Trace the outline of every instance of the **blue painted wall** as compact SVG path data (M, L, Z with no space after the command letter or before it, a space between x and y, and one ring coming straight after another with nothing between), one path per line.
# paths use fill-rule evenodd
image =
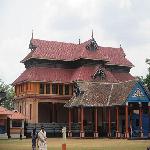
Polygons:
M139 114L132 114L132 125L133 135L131 136L136 137L137 136L138 138L140 129L139 127L139 124L136 123L139 122ZM148 136L148 134L150 130L150 124L149 123L150 119L148 115L149 114L143 114L142 117L142 123L143 121L142 127L144 135L144 136Z

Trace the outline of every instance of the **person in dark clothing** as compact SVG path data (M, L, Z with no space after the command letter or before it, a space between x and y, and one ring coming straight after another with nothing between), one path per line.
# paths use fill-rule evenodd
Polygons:
M31 134L32 140L32 150L36 150L36 141L37 137L36 128L34 128Z

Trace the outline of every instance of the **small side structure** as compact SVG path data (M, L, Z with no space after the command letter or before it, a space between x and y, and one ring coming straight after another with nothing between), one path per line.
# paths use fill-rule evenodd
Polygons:
M26 138L24 135L24 126L25 116L16 110L13 110L11 115L8 116L8 117L10 120L10 128L9 133L10 131L10 137L13 138L20 138L20 134L21 136L21 138Z
M104 136L120 138L132 138L136 137L141 138L150 138L150 96L149 92L145 86L141 82L137 80L133 80L129 81L116 83L96 82L88 82L82 81L78 82L78 89L75 95L64 105L69 108L68 137L75 136L76 131L74 127L74 118L72 118L73 109L76 108L79 110L79 120L78 125L80 130L79 133L80 138L91 135L97 138L101 136Z
M8 133L7 135L8 127L8 123L7 116L11 114L12 114L12 112L3 107L0 106L0 139L8 139Z

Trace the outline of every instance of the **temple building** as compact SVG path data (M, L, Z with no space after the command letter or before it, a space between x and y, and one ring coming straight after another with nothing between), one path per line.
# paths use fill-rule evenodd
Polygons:
M29 134L34 127L38 128L42 125L44 125L49 136L60 136L62 127L66 125L69 138L70 137L99 137L106 136L123 137L127 138L130 136L148 137L150 129L149 124L150 98L148 90L141 82L137 80L130 74L130 69L134 66L127 58L121 46L119 48L105 47L99 46L92 34L92 38L82 43L79 40L78 44L42 40L31 38L29 46L31 50L29 54L21 61L25 66L25 70L13 83L15 90L15 99L14 97L15 107L19 112L24 114L26 119L26 134Z

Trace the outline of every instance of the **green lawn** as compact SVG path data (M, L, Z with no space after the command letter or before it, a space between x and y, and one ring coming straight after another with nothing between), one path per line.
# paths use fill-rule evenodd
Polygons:
M67 145L67 150L146 150L146 146L150 146L150 140L134 140L134 141L123 139L120 140L116 139L67 139L66 143ZM17 139L14 140L10 139L8 140L0 140L0 150L31 150L31 139L25 139L21 140ZM48 146L48 150L61 150L61 146L63 142L62 139L56 138L50 138L47 140Z

